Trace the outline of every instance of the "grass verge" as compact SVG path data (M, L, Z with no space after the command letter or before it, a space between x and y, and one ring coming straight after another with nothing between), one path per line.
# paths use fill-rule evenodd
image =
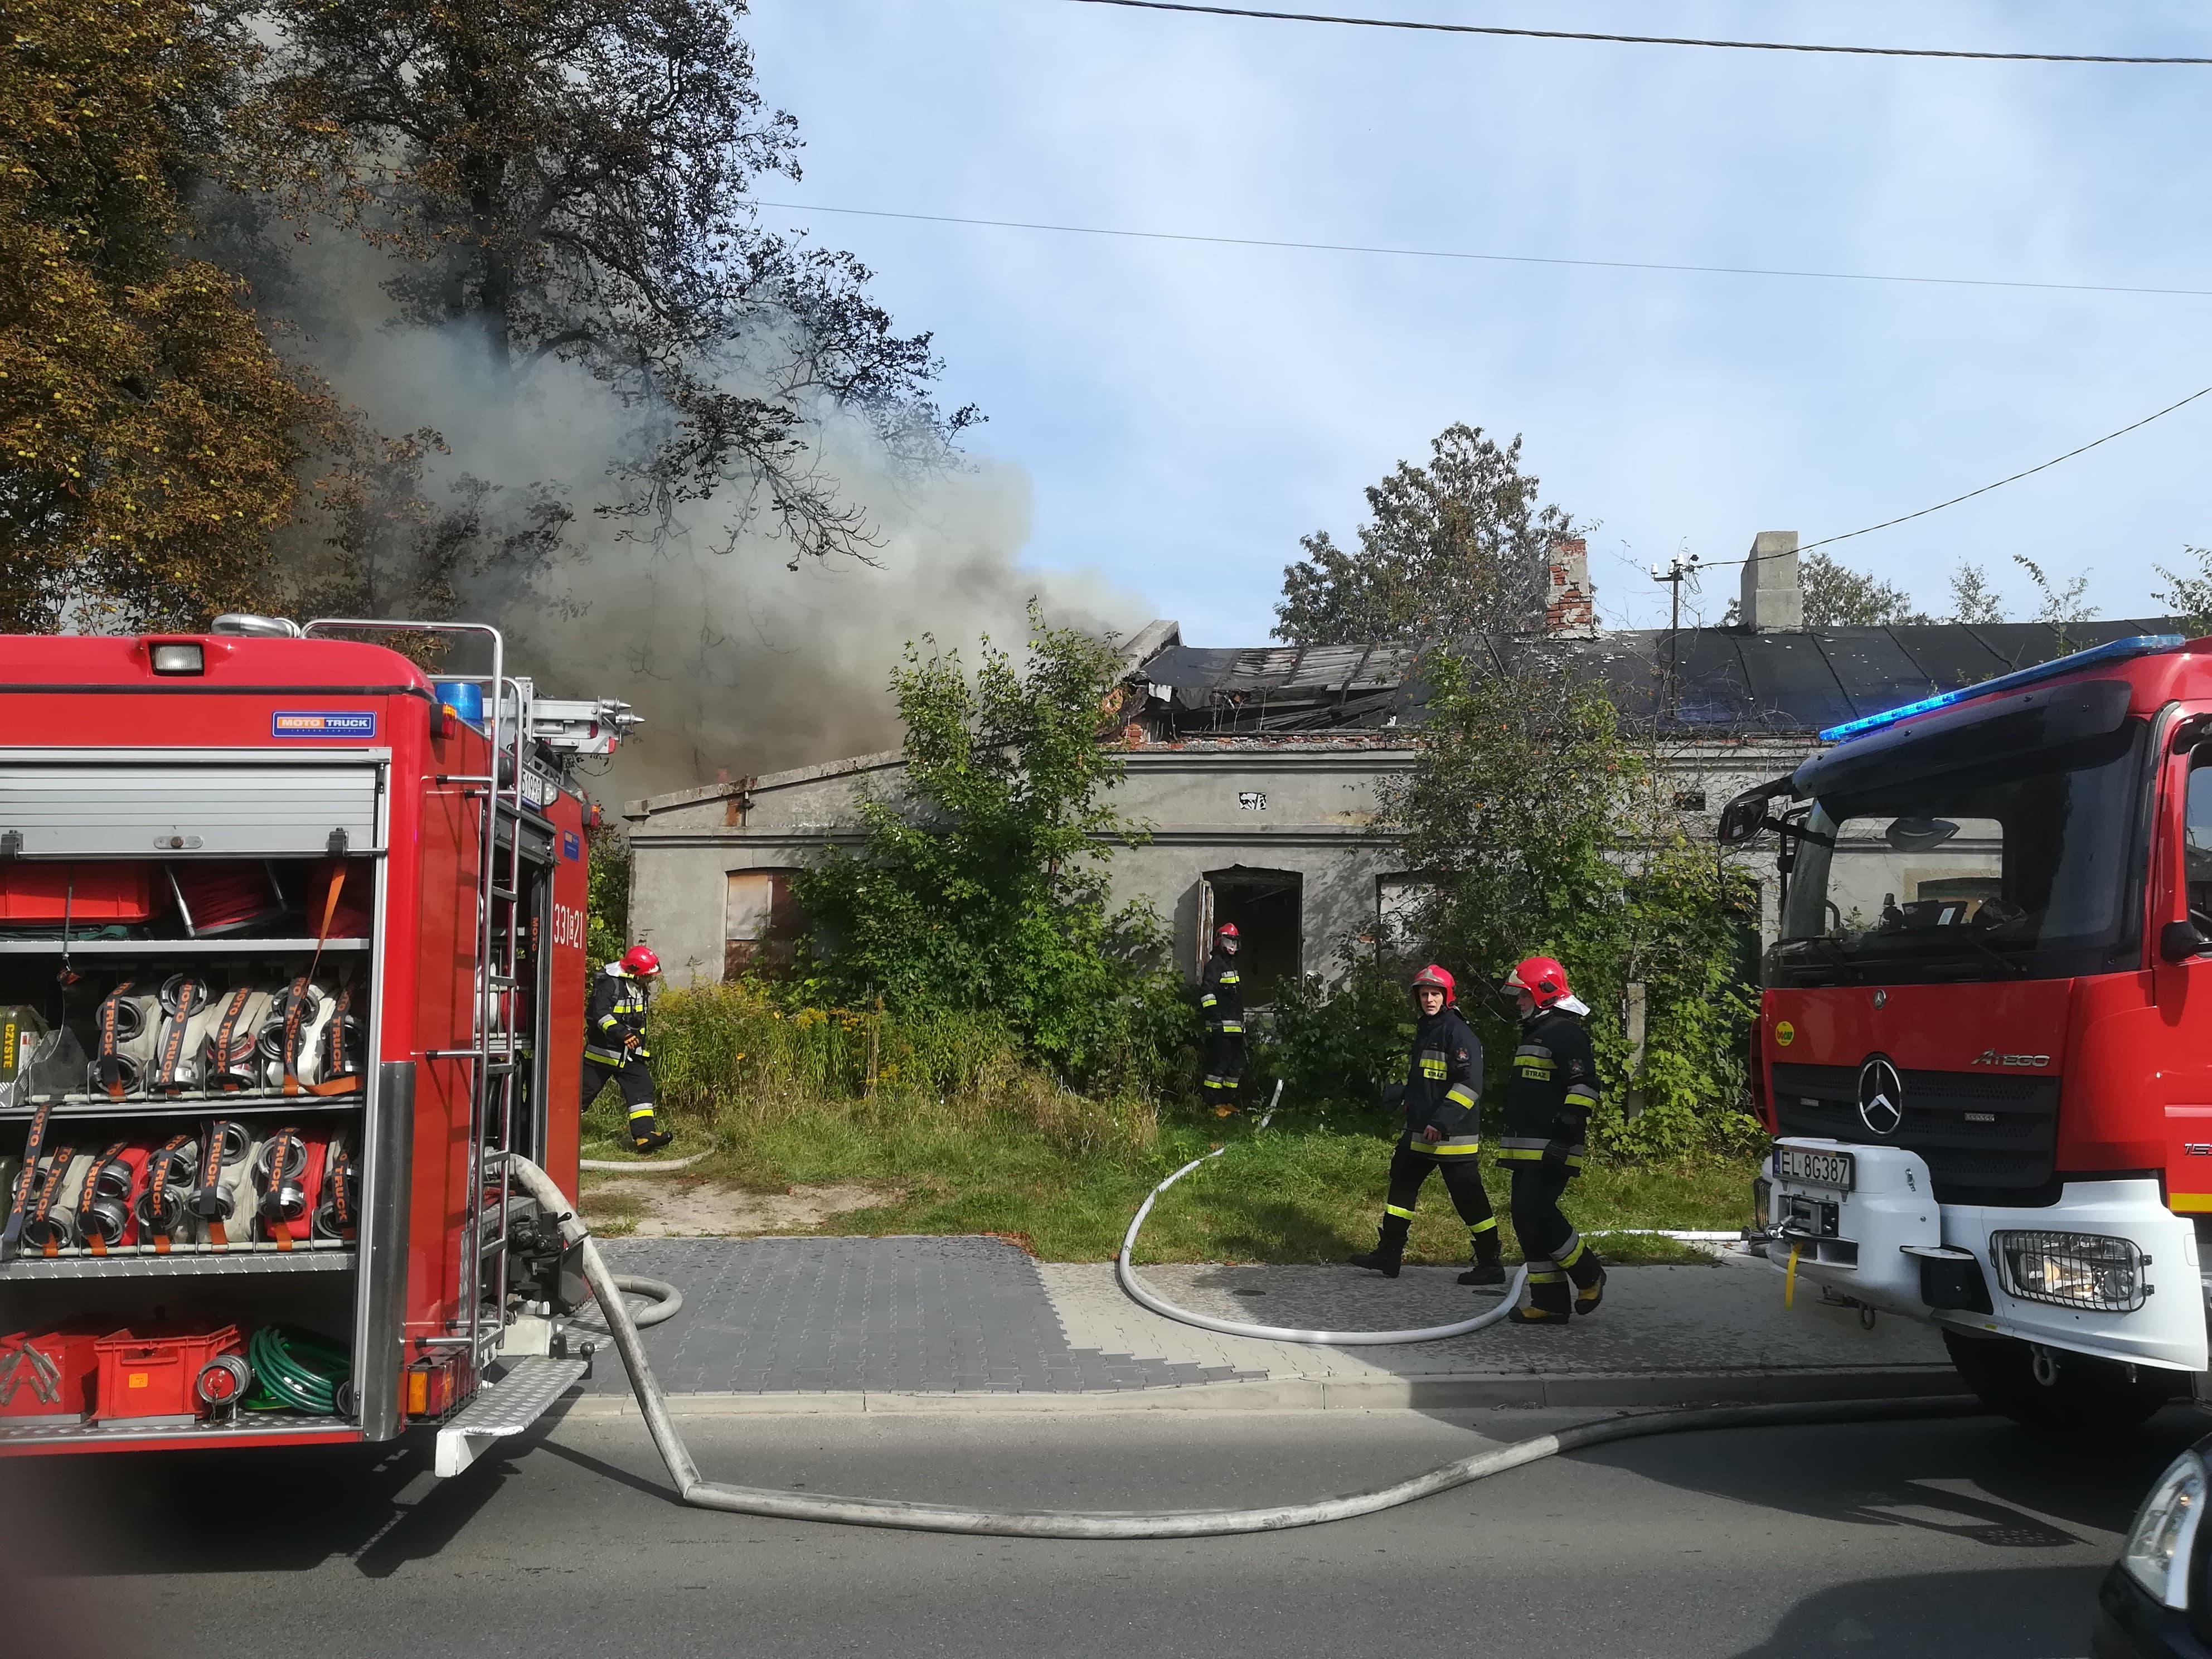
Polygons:
M904 1194L884 1205L827 1218L818 1231L852 1235L994 1233L1017 1237L1045 1261L1109 1260L1143 1195L1169 1172L1215 1145L1236 1141L1231 1152L1176 1186L1153 1212L1140 1243L1139 1261L1305 1262L1331 1260L1372 1245L1392 1142L1381 1133L1291 1126L1254 1133L1243 1122L1159 1122L1141 1146L1089 1144L1015 1114L966 1112L909 1096L864 1100L780 1101L772 1114L726 1107L708 1121L679 1115L677 1152L713 1149L681 1179L714 1179L764 1192L834 1182L879 1182ZM1674 1164L1595 1167L1571 1188L1564 1207L1578 1227L1735 1228L1748 1224L1755 1159L1710 1156ZM1468 1237L1437 1179L1425 1188L1408 1259L1437 1263L1465 1260ZM1608 1261L1702 1261L1708 1259L1672 1241L1620 1236L1599 1241ZM1510 1261L1518 1257L1506 1206L1507 1180L1483 1160ZM612 1091L586 1118L587 1142L614 1133Z

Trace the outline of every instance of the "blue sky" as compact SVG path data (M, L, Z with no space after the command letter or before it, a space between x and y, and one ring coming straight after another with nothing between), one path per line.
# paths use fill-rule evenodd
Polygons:
M935 331L948 403L978 402L990 418L969 447L1029 474L1035 495L1030 566L1101 568L1204 644L1259 643L1302 532L1354 532L1365 485L1455 419L1524 439L1547 496L1588 521L1601 613L1613 626L1663 622L1665 593L1644 571L1679 550L1740 558L1759 529L1797 529L1808 541L1910 511L2035 464L2212 383L2212 300L1586 270L1172 244L813 214L767 216L861 255L902 326ZM1455 38L1139 12L1057 0L754 0L747 23L765 95L800 119L807 178L761 194L807 204L1218 234L1574 257L2212 289L2212 70L1964 64ZM1984 563L2017 609L2027 602L2016 551L2063 576L2086 570L2105 615L2142 614L2185 543L2212 542L2212 399L1992 496L1837 550L1940 609L1947 573L1964 556ZM2212 54L2212 11L2179 3L1721 3L1612 0L1345 0L1373 15L1557 27L1980 48ZM1706 577L1702 606L1716 620L1735 590L1733 570Z

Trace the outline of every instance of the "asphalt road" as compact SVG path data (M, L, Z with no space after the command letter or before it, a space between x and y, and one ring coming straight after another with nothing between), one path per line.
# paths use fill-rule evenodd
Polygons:
M1693 1435L1627 1443L1550 1461L1373 1518L1270 1536L1151 1544L1020 1542L805 1526L690 1510L674 1504L635 1423L562 1424L448 1483L431 1480L422 1453L21 1461L0 1468L6 1562L28 1579L4 1591L10 1652L191 1659L469 1655L471 1659L690 1659L693 1656L1750 1656L2041 1659L2083 1654L2093 1589L2142 1491L2204 1420L2175 1409L2118 1449L2051 1447L1989 1419ZM686 1437L710 1479L1011 1507L1184 1508L1317 1496L1377 1483L1589 1414L1497 1411L1471 1414L1168 1413L1053 1417L687 1419Z

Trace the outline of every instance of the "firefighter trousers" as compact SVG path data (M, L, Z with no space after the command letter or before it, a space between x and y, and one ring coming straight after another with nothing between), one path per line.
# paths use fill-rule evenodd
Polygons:
M1477 1154L1438 1155L1417 1150L1409 1137L1401 1137L1390 1161L1385 1214L1410 1223L1417 1206L1419 1192L1432 1168L1440 1171L1448 1196L1475 1242L1495 1237L1496 1220L1481 1179Z
M1233 1108L1239 1101L1241 1079L1246 1063L1245 1039L1241 1030L1231 1032L1213 1025L1207 1029L1204 1073L1201 1083L1202 1097L1207 1104Z
M1571 1174L1565 1165L1531 1162L1514 1164L1511 1175L1510 1212L1527 1264L1531 1305L1559 1315L1568 1308L1570 1280L1577 1291L1590 1291L1602 1282L1600 1264L1559 1206Z
M666 1144L668 1137L656 1114L653 1079L647 1061L633 1059L617 1066L587 1058L584 1063L581 1108L587 1110L611 1079L617 1084L624 1102L627 1129L635 1146L643 1150Z

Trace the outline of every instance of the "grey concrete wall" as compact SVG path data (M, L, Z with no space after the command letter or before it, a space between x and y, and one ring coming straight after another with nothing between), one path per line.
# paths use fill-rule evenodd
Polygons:
M1332 973L1339 943L1376 925L1378 878L1402 872L1401 854L1375 828L1378 783L1410 769L1412 750L1352 744L1304 746L1159 748L1133 751L1110 804L1150 833L1145 845L1115 851L1109 870L1113 902L1148 902L1169 926L1178 965L1190 974L1198 958L1199 884L1205 874L1237 866L1297 872L1303 878L1303 969ZM733 871L803 867L830 844L858 842L857 802L863 791L896 792L902 773L892 753L632 802L625 811L635 853L632 929L660 953L672 982L714 981L722 974L726 877ZM1671 788L1705 793L1705 832L1730 795L1795 766L1808 746L1788 739L1688 745L1662 760ZM1771 851L1764 847L1748 860L1761 879L1766 936L1775 923Z

